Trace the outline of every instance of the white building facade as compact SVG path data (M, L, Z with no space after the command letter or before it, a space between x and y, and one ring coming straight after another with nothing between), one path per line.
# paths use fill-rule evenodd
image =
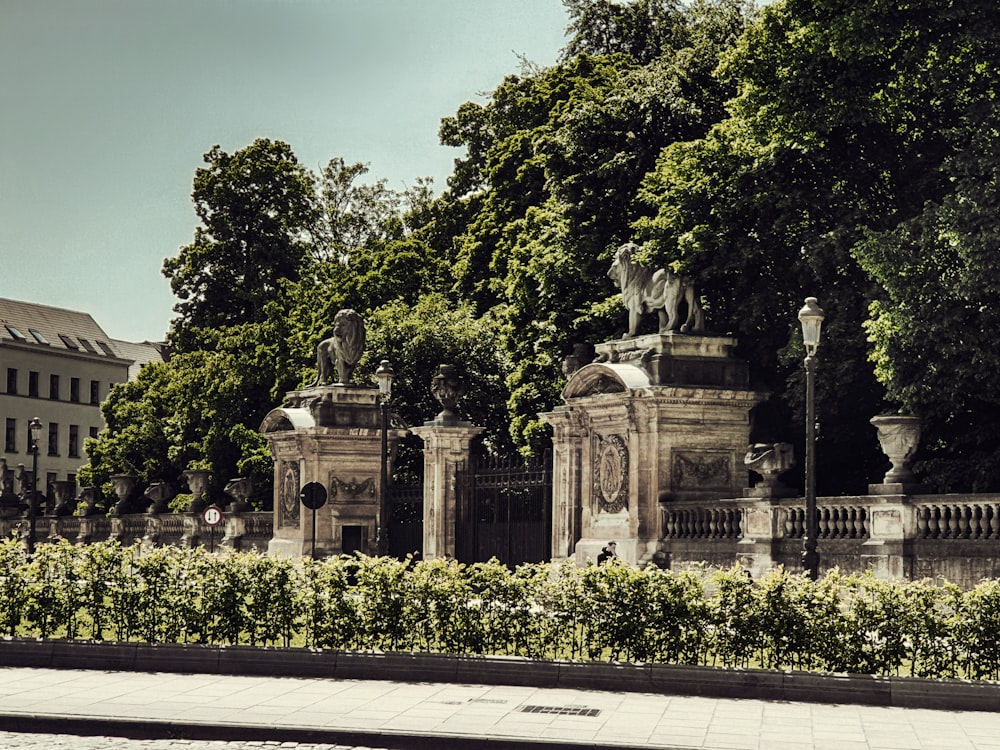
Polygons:
M82 447L86 438L95 437L105 426L100 406L113 386L135 377L141 364L162 359L163 344L122 342L111 339L88 313L0 298L0 419L4 428L1 456L11 470L21 463L29 473L32 467L31 439L28 424L36 416L42 423L38 449L38 473L46 488L54 481L75 481L77 470L89 461Z

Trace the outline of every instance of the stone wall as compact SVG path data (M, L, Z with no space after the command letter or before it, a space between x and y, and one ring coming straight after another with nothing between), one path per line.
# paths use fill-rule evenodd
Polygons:
M904 579L941 578L970 589L982 579L1000 577L1000 494L957 495L879 495L817 498L818 528L817 538L821 573L837 567L846 572L861 572L871 569L878 577ZM661 546L672 569L704 562L725 567L738 562L757 576L779 565L791 570L800 570L805 522L804 498L741 498L708 502L665 502L660 504L663 539Z
M266 552L273 528L272 512L227 513L223 524L213 529L207 525L198 513L129 514L120 516L41 516L36 519L36 542L40 544L54 541L61 538L73 543L84 544L116 539L127 546L138 542L152 546L175 546L191 548L199 546L248 551ZM28 521L23 518L0 519L0 536L6 537L16 532L24 536L28 531Z

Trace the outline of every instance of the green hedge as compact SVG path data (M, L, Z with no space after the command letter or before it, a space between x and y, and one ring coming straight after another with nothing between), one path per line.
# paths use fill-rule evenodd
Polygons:
M0 543L0 612L5 636L225 644L276 645L355 650L408 651L791 669L930 677L1000 679L1000 583L990 580L967 592L947 583L881 581L870 575L845 575L835 571L814 583L802 575L779 570L756 582L740 569L673 572L624 566L524 565L512 571L496 562L468 565L442 560L419 562L357 556L321 560L269 558L255 553L208 554L202 549L124 547L114 542L76 547L67 542L40 545L30 560L16 538Z

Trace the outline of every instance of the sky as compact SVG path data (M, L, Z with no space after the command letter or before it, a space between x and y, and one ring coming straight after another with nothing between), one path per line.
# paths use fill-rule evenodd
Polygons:
M369 165L368 179L384 179L397 191L429 176L440 191L460 150L438 145L439 122L467 101L483 102L506 75L519 72L521 56L539 65L553 65L565 41L566 14L560 0L0 0L0 297L88 312L111 338L133 341L162 340L177 302L161 269L164 260L192 241L198 221L190 197L194 173L214 144L231 153L262 137L288 142L301 163L316 172L333 157Z

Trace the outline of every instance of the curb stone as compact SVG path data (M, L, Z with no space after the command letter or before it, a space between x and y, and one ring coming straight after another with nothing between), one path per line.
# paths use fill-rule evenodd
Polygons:
M681 665L542 660L505 656L469 656L389 652L355 652L298 648L131 643L7 638L0 639L0 666L97 670L380 680L404 682L429 682L585 689L723 698L737 698L993 712L1000 703L1000 682L706 667Z

